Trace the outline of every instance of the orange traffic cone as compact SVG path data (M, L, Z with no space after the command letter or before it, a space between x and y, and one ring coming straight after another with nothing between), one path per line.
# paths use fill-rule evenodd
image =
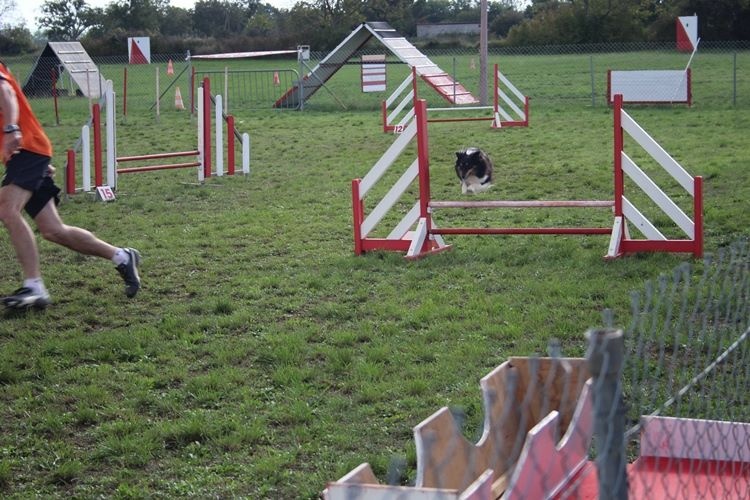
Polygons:
M179 87L176 88L175 99L175 108L178 110L184 110L185 108Z
M174 75L174 71L173 64L171 59L168 60L167 69L167 75Z
M275 71L273 77L273 84L277 86L280 85L280 80L279 76L278 71Z

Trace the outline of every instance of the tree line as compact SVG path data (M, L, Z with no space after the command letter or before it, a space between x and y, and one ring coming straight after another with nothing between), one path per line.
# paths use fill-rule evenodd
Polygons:
M104 7L93 7L84 0L45 0L37 18L40 32L32 33L23 25L0 24L0 54L10 54L36 50L39 41L81 40L91 55L118 55L127 51L126 38L133 36L150 36L153 53L170 53L190 50L194 53L202 53L293 48L301 44L323 51L331 50L358 24L365 21L386 21L407 37L414 37L419 23L479 23L481 3L477 0L300 0L290 9L279 9L260 0L197 0L192 8L173 7L168 0L114 0ZM674 40L676 16L697 14L699 18L699 37L713 41L750 39L750 0L487 0L489 43L508 46ZM454 47L458 44L477 45L478 39L464 37L464 40L449 38L430 42ZM13 12L16 0L0 0L0 19Z

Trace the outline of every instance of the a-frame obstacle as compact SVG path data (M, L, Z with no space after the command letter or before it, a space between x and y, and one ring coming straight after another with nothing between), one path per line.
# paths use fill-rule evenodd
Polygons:
M375 250L405 251L407 258L417 258L449 248L441 236L451 234L553 234L610 235L610 242L606 258L613 258L636 252L686 252L700 258L703 250L702 177L692 177L622 109L622 95L615 97L614 116L614 191L612 199L601 200L473 201L440 201L431 199L427 108L425 100L418 100L415 107L415 116L381 158L363 178L352 180L354 247L356 255ZM560 208L565 207L594 208L608 208L614 211L613 227L528 227L438 228L433 219L434 210L449 208ZM623 151L625 133L632 138L692 199L692 219ZM368 193L415 137L417 142L417 157L367 216L364 201ZM626 175L686 236L680 239L670 239L651 223L626 195L624 186ZM373 230L410 187L414 181L418 181L418 200L385 238L370 237ZM630 237L629 228L632 224L645 238L635 239Z
M401 61L414 69L419 76L445 99L452 104L474 104L480 102L468 90L440 68L386 22L365 22L360 25L305 76L282 95L274 104L274 108L295 108L300 106L301 102L305 102L320 88L372 38L377 39Z
M90 99L96 99L103 96L106 85L106 81L93 61L80 42L75 41L67 42L49 42L35 62L32 69L23 86L23 92L28 97L45 97L53 95L53 87L65 71L70 75L71 91L74 83L77 88L76 93Z

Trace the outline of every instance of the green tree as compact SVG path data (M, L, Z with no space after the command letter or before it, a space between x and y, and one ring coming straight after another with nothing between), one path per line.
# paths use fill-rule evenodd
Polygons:
M36 48L33 39L32 35L28 29L24 26L15 26L5 25L0 27L0 54L7 55L16 55L33 52Z
M131 34L159 34L159 22L163 17L169 6L169 0L120 0L108 4L103 11L100 20L100 28L103 34L119 29Z
M194 5L193 18L193 22L197 34L203 36L210 37L223 38L242 33L249 18L247 4L243 5L242 3L216 0L200 0Z
M642 0L571 0L567 1L551 0L533 0L531 6L531 17L509 31L508 42L512 44L570 44L644 40L645 30L636 13Z
M277 32L277 25L271 13L270 13L265 10L262 10L255 13L247 22L244 31L246 35L253 36L268 36Z
M362 4L361 12L363 19L370 21L386 21L401 33L406 36L415 33L415 22L412 14L413 0L371 0Z
M93 23L91 17L89 7L84 0L47 0L42 4L41 11L42 15L37 20L40 27L50 40L58 40L67 41L79 39Z
M309 45L315 50L328 50L333 48L350 33L353 28L367 19L362 12L363 4L362 0L316 0L312 2L298 2L289 12L290 19L288 25L294 38L297 43Z
M679 15L679 9L675 1L659 0L642 0L635 11L635 16L645 28L645 36L646 40L659 41L674 40L675 34L675 21Z
M412 9L415 20L420 23L438 23L450 18L451 10L450 2L447 0L416 0L413 5Z
M163 12L159 20L159 32L165 36L189 36L194 33L193 16L192 10L172 6L168 6Z
M488 23L488 29L490 34L499 37L506 37L512 27L521 23L525 18L524 13L518 10L512 2L493 2L489 4Z
M682 0L678 2L679 15L687 15L698 14L698 29L699 37L708 40L750 40L750 0Z

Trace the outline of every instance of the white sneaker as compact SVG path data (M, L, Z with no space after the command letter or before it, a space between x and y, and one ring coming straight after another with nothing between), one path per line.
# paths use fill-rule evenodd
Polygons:
M52 303L49 294L46 292L38 293L27 287L22 287L15 291L13 295L3 298L3 302L5 306L11 309L24 310L32 308L39 309L43 309Z

